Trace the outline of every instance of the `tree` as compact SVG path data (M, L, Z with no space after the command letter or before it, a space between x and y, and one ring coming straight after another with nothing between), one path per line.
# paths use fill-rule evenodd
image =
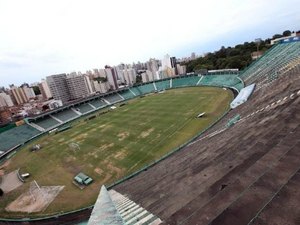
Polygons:
M137 84L142 83L142 76L141 75L137 75L136 78L136 82Z
M282 35L286 37L291 35L291 31L289 30L285 30L287 31L284 31Z
M41 92L38 86L34 86L32 87L35 94L36 95L40 95L41 93Z
M280 34L276 34L274 35L273 35L272 39L275 39L283 37L284 36Z

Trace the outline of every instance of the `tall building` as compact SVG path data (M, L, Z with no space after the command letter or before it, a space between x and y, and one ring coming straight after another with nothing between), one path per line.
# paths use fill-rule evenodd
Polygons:
M24 88L13 86L15 85L11 85L10 88L11 89L11 93L13 97L18 105L23 104L29 101L29 97L28 99L27 97L23 89Z
M12 100L10 96L3 92L4 93L0 93L0 108L3 107L10 107L14 105Z
M159 68L159 61L155 59L150 59L147 63L147 70L150 71L151 71L153 79L154 81L157 77L157 75Z
M186 66L184 65L180 66L182 65L178 64L176 65L177 73L180 75L186 74Z
M149 82L149 78L147 73L145 72L141 74L143 84L144 83Z
M55 75L47 76L46 79L48 85L51 93L54 99L56 100L60 100L64 103L65 103L71 99L66 80L67 77L66 74L59 74Z
M159 70L160 76L160 78L162 78L174 76L177 74L176 67L176 59L175 57L171 57L167 54L161 61L162 65Z
M28 100L33 99L36 97L35 92L34 94L33 88L32 88L28 86L23 86L22 88Z
M90 83L88 83L88 77L83 76L85 75L69 74L66 78L67 87L69 91L70 95L70 99L75 99L87 97L92 91L92 89Z
M48 100L48 99L52 98L52 95L49 87L45 79L42 79L40 84L39 82L39 87L42 95L44 99Z
M136 70L131 68L129 69L124 69L123 72L124 77L125 81L126 84L129 85L134 85L132 84L136 83Z
M100 93L104 93L108 92L109 88L109 83L107 82L100 82L96 80L92 81L94 88L95 91Z
M107 66L105 66L105 71L107 79L109 83L111 89L113 90L117 90L118 88L117 75L115 69L111 67Z

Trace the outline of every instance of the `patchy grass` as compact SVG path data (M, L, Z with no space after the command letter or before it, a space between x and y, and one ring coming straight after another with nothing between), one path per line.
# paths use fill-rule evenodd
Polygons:
M45 215L73 210L90 205L94 203L102 184L110 184L127 175L158 159L176 147L184 143L211 124L228 109L229 104L233 97L232 93L219 88L205 87L172 89L161 94L152 94L141 99L139 98L129 101L126 105L87 121L82 118L72 123L72 128L56 135L46 135L24 147L11 159L11 163L6 166L6 173L19 168L31 174L29 181L34 179L42 186L52 186L61 185L65 187L57 197L43 213L33 213L30 217ZM28 183L17 189L8 195L4 196L0 202L0 217L24 217L23 213L9 213L4 210L8 203L14 200L28 188ZM74 176L81 171L93 178L94 182L83 190L78 189L72 182ZM35 144L41 144L42 150L35 152L30 152L30 147ZM74 141L80 146L80 150L72 150L68 145ZM200 113L206 111L206 116L200 119L194 118Z

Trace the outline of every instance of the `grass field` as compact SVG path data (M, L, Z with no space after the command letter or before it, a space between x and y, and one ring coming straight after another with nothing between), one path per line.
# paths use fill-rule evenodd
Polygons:
M173 149L189 140L212 123L227 110L233 97L232 93L219 88L205 87L172 89L163 93L149 95L143 98L133 99L123 106L98 116L94 119L86 121L84 117L74 122L71 129L60 133L44 136L26 146L13 157L6 168L6 172L19 168L24 172L28 172L32 175L29 180L35 180L41 185L65 185L64 189L44 212L34 215L44 215L64 211L69 211L93 204L98 194L101 184L110 184L119 179L158 159ZM0 203L0 217L17 217L22 215L18 213L7 213L4 209L7 204L12 201L28 188L29 182L26 182L23 186L3 197ZM72 183L73 176L82 171L94 179L93 183L82 191ZM39 152L30 152L29 150L33 144L41 144L42 148ZM79 143L80 150L73 151L68 145L73 142ZM204 111L207 113L205 117L200 119L195 118L197 114Z

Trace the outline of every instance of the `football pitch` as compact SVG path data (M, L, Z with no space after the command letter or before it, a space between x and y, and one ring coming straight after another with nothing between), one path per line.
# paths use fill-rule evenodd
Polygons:
M113 110L105 109L72 122L71 129L55 134L48 134L28 144L11 159L6 169L9 172L19 168L24 172L31 173L30 177L26 183L14 191L2 197L0 204L0 213L2 217L21 216L21 213L7 213L4 208L12 201L28 189L31 180L36 180L39 185L47 185L51 186L60 185L66 186L44 212L35 215L44 215L73 210L94 204L102 184L109 185L125 176L130 174L158 159L175 148L189 140L211 124L229 108L229 104L233 97L232 92L221 88L205 87L191 87L174 89L127 101L125 105L116 104L117 108ZM82 190L72 183L74 177L78 172L82 172L93 178L94 182ZM35 152L29 151L34 144L41 144L41 149ZM207 112L203 118L195 118L201 112ZM69 144L78 145L80 148L72 148ZM92 119L86 119L92 117L97 116Z

